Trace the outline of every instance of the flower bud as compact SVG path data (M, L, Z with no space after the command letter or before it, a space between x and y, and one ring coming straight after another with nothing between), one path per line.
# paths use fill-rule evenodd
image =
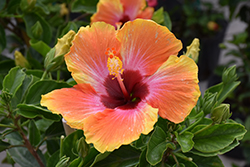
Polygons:
M22 54L21 52L17 51L16 50L14 54L15 58L15 62L16 66L19 66L23 68L29 69L30 68L30 64L29 63L26 59Z
M84 137L80 138L82 139L79 139L77 147L77 150L81 157L84 158L88 155L88 150L89 152L90 147L86 142Z
M57 44L55 46L55 57L66 54L68 51L69 53L70 48L72 44L72 40L73 40L76 33L72 30L71 30L61 38L59 39L58 40Z
M62 16L70 14L69 13L69 12L68 8L67 8L65 3L64 3L60 5L60 15Z
M187 51L185 55L191 58L196 62L198 61L198 59L200 48L199 50L200 43L198 38L195 38L192 42L190 46L187 46Z
M229 109L230 107L230 105L228 104L222 104L213 109L213 111L211 113L211 119L212 119L214 123L220 124L221 122L225 121L230 118L231 114Z
M41 24L38 20L31 28L31 30L32 34L35 39L39 39L41 36L43 32L43 29Z

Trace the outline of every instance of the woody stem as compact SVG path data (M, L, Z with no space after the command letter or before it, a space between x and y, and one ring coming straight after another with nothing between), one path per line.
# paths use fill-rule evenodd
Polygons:
M117 78L118 82L123 93L126 99L129 100L129 95L126 89L120 74L118 74L116 78Z

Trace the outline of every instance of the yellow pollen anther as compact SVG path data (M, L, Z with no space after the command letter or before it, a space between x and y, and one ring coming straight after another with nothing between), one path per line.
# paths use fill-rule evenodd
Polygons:
M115 56L116 52L114 48L110 49L111 48L107 48L107 51L104 53L109 56L107 61L107 65L109 72L110 75L114 75L116 78L120 73L121 75L123 71L122 66L122 61L118 58L120 57Z

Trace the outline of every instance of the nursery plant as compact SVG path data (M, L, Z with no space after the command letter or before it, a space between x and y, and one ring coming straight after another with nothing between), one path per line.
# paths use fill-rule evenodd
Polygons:
M115 0L111 2L106 0L94 1L77 0L73 1L19 0L5 0L0 2L0 31L1 35L0 44L1 57L0 68L1 91L0 108L0 126L1 130L0 151L6 152L6 158L1 162L14 165L27 166L69 167L82 166L170 166L219 167L223 165L218 156L231 150L238 145L246 132L245 126L231 119L230 105L222 102L236 89L239 83L235 65L223 70L221 83L209 88L201 95L198 83L198 68L196 64L199 50L199 40L197 39L188 47L183 45L170 30L171 23L169 15L161 9L154 12L153 8L147 7L145 1L133 1ZM72 133L66 135L63 124L62 119L73 129ZM182 47L187 48L181 56L177 56ZM108 24L102 17L110 19ZM110 7L117 7L110 12Z

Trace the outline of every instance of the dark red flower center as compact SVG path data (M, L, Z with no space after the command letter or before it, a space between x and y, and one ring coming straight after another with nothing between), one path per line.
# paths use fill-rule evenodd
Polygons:
M118 107L121 109L131 109L135 108L140 101L144 99L148 94L149 93L147 84L142 83L142 77L139 71L125 70L124 71L122 75L121 75L123 79L123 82L129 95L129 99L125 98L125 97L121 89L117 80L117 79L110 75L109 74L105 80L104 85L106 89L108 95L102 95L101 98L101 102L108 108L114 109L114 108Z

